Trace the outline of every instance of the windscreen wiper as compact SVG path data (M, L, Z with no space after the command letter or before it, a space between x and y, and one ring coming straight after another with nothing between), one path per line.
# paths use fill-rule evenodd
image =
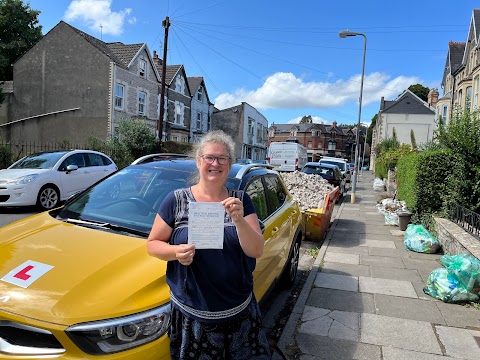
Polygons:
M127 233L132 234L143 237L148 237L149 233L124 226L110 223L106 222L101 222L90 220L76 219L70 218L62 219L62 220L69 223L80 225L89 226L106 229L114 230Z

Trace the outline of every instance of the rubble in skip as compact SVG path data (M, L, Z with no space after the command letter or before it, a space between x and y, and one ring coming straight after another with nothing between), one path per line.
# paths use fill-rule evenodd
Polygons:
M301 210L305 210L319 208L323 208L324 199L327 194L335 188L319 175L315 174L307 174L297 171L292 172L281 172L280 174L286 186L291 194L298 202Z

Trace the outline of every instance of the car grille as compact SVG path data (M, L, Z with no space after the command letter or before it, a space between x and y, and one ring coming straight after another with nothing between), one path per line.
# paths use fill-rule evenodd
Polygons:
M48 355L61 354L66 351L52 333L46 330L8 321L0 321L0 353L5 353L13 355Z
M0 202L6 202L10 197L10 195L0 195Z

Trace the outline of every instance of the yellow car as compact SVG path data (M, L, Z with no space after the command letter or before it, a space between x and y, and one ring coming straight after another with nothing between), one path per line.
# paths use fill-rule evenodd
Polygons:
M87 358L108 359L169 359L169 289L166 283L166 263L147 255L145 243L159 205L168 192L176 188L187 186L196 169L194 160L176 159L129 166L117 172L69 200L63 207L39 214L0 228L0 359L83 359ZM254 276L256 297L263 300L271 288L280 281L287 285L293 284L296 275L302 234L300 210L277 173L271 170L269 166L256 164L242 165L237 164L232 166L227 183L228 187L247 191L255 205L265 237L264 255L258 260Z

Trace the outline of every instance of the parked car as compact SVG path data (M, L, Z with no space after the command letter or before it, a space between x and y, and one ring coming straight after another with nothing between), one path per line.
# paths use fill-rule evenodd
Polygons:
M350 183L351 181L352 172L349 167L348 164L347 160L341 158L322 156L319 161L320 163L337 165L340 169L341 172L345 177L347 183Z
M250 164L254 162L250 159L246 158L239 158L241 159L237 159L236 163L239 164Z
M2 349L8 347L8 358L37 359L44 358L69 359L169 359L169 340L166 334L170 320L169 289L165 279L167 262L148 256L146 248L146 240L160 204L168 193L174 189L189 186L197 171L195 159L175 159L128 166L120 170L66 202L62 207L47 211L6 226L0 229L0 309ZM264 300L272 287L277 284L292 285L296 277L300 245L303 232L301 214L298 204L288 191L280 176L268 166L233 164L226 183L228 188L245 190L251 197L261 223L265 240L264 255L258 259L254 275L254 289L257 299ZM140 188L135 187L138 176L146 180ZM119 193L112 197L110 188L120 187Z
M339 186L339 194L338 198L342 198L347 191L346 185L346 181L345 177L341 172L339 167L335 165L331 164L314 162L308 162L300 171L307 174L315 174L319 175L330 183L334 187Z
M166 160L181 158L186 158L190 155L185 154L171 153L157 153L155 154L150 154L140 157L133 161L131 165L135 165L145 163L151 162L155 161Z
M114 172L118 169L111 158L100 152L88 150L70 150L66 151L56 151L42 152L29 155L17 161L6 169L0 170L0 207L25 206L37 205L44 210L51 209L59 205L59 202L65 200Z
M368 171L369 170L369 166L367 165L365 165L361 167L361 171L362 170Z
M354 163L347 163L348 168L349 168L351 173L352 173L354 172L356 168Z
M253 163L258 164L262 164L266 165L270 164L268 162L268 160L264 160L256 159L258 160L253 160Z

